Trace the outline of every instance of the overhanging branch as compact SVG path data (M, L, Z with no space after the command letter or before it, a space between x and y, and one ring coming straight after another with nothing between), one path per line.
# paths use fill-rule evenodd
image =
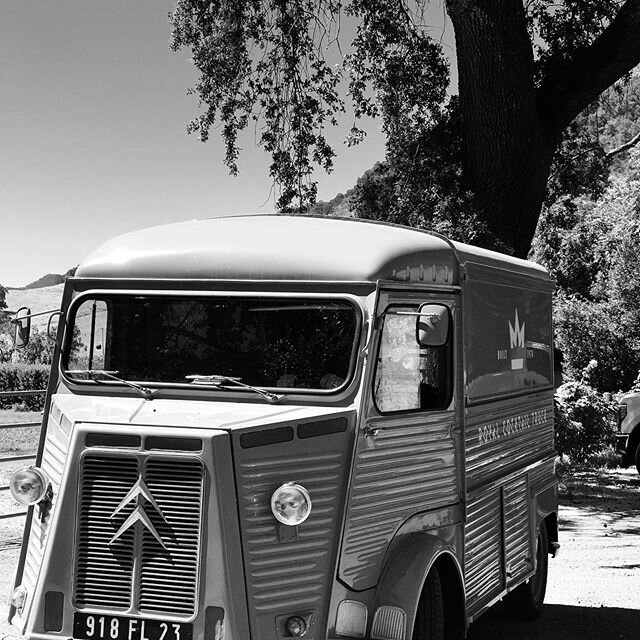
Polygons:
M591 45L577 51L569 61L560 63L550 69L538 93L538 101L542 119L547 126L557 131L561 131L585 108L613 83L640 63L640 0L627 0L619 10L615 18Z
M625 143L614 149L606 153L605 156L606 158L610 158L631 148L637 145L640 141L640 133L639 133L631 139Z

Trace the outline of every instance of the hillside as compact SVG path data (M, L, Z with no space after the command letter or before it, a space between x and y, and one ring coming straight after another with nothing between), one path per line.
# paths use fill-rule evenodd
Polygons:
M56 310L60 308L61 301L64 285L58 283L57 285L32 289L8 289L6 297L7 311L14 312L24 306L29 307L32 313L37 313L52 310ZM32 322L32 326L38 328L45 329L48 321L48 315L33 318Z
M49 274L45 275L23 287L25 289L36 289L53 286L64 283L67 276L74 276L77 267L73 267L64 274Z

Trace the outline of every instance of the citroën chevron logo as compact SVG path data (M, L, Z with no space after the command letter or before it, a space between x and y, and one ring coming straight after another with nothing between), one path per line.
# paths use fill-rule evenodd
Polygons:
M145 509L145 504L151 506L166 524L166 519L159 506L140 475L137 481L120 503L109 518L112 519L128 504L134 500L136 501L136 505L132 512L120 527L109 542L109 546L119 539L126 531L140 522L143 527L147 529L166 551L166 546Z

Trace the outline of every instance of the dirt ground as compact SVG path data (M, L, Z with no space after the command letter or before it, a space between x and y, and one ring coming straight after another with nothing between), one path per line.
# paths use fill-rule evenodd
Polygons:
M523 623L506 619L499 604L470 626L468 640L640 640L640 478L635 469L579 473L564 477L561 485L560 534L561 551L557 558L550 560L546 602L542 616L538 621ZM11 591L19 550L16 543L21 525L22 518L0 522L0 542L0 561L0 599ZM0 622L0 640L12 640L18 633L7 622ZM5 621L7 608L2 601L0 616Z

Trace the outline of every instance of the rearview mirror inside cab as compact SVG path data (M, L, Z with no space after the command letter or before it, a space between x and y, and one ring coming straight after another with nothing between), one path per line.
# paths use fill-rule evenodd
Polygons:
M21 307L16 313L12 321L15 325L14 330L14 347L19 350L25 348L29 342L31 323L30 309L26 307Z
M424 347L438 347L443 346L447 342L449 334L450 316L448 308L440 304L424 304L420 306L416 329L416 338L418 343Z

